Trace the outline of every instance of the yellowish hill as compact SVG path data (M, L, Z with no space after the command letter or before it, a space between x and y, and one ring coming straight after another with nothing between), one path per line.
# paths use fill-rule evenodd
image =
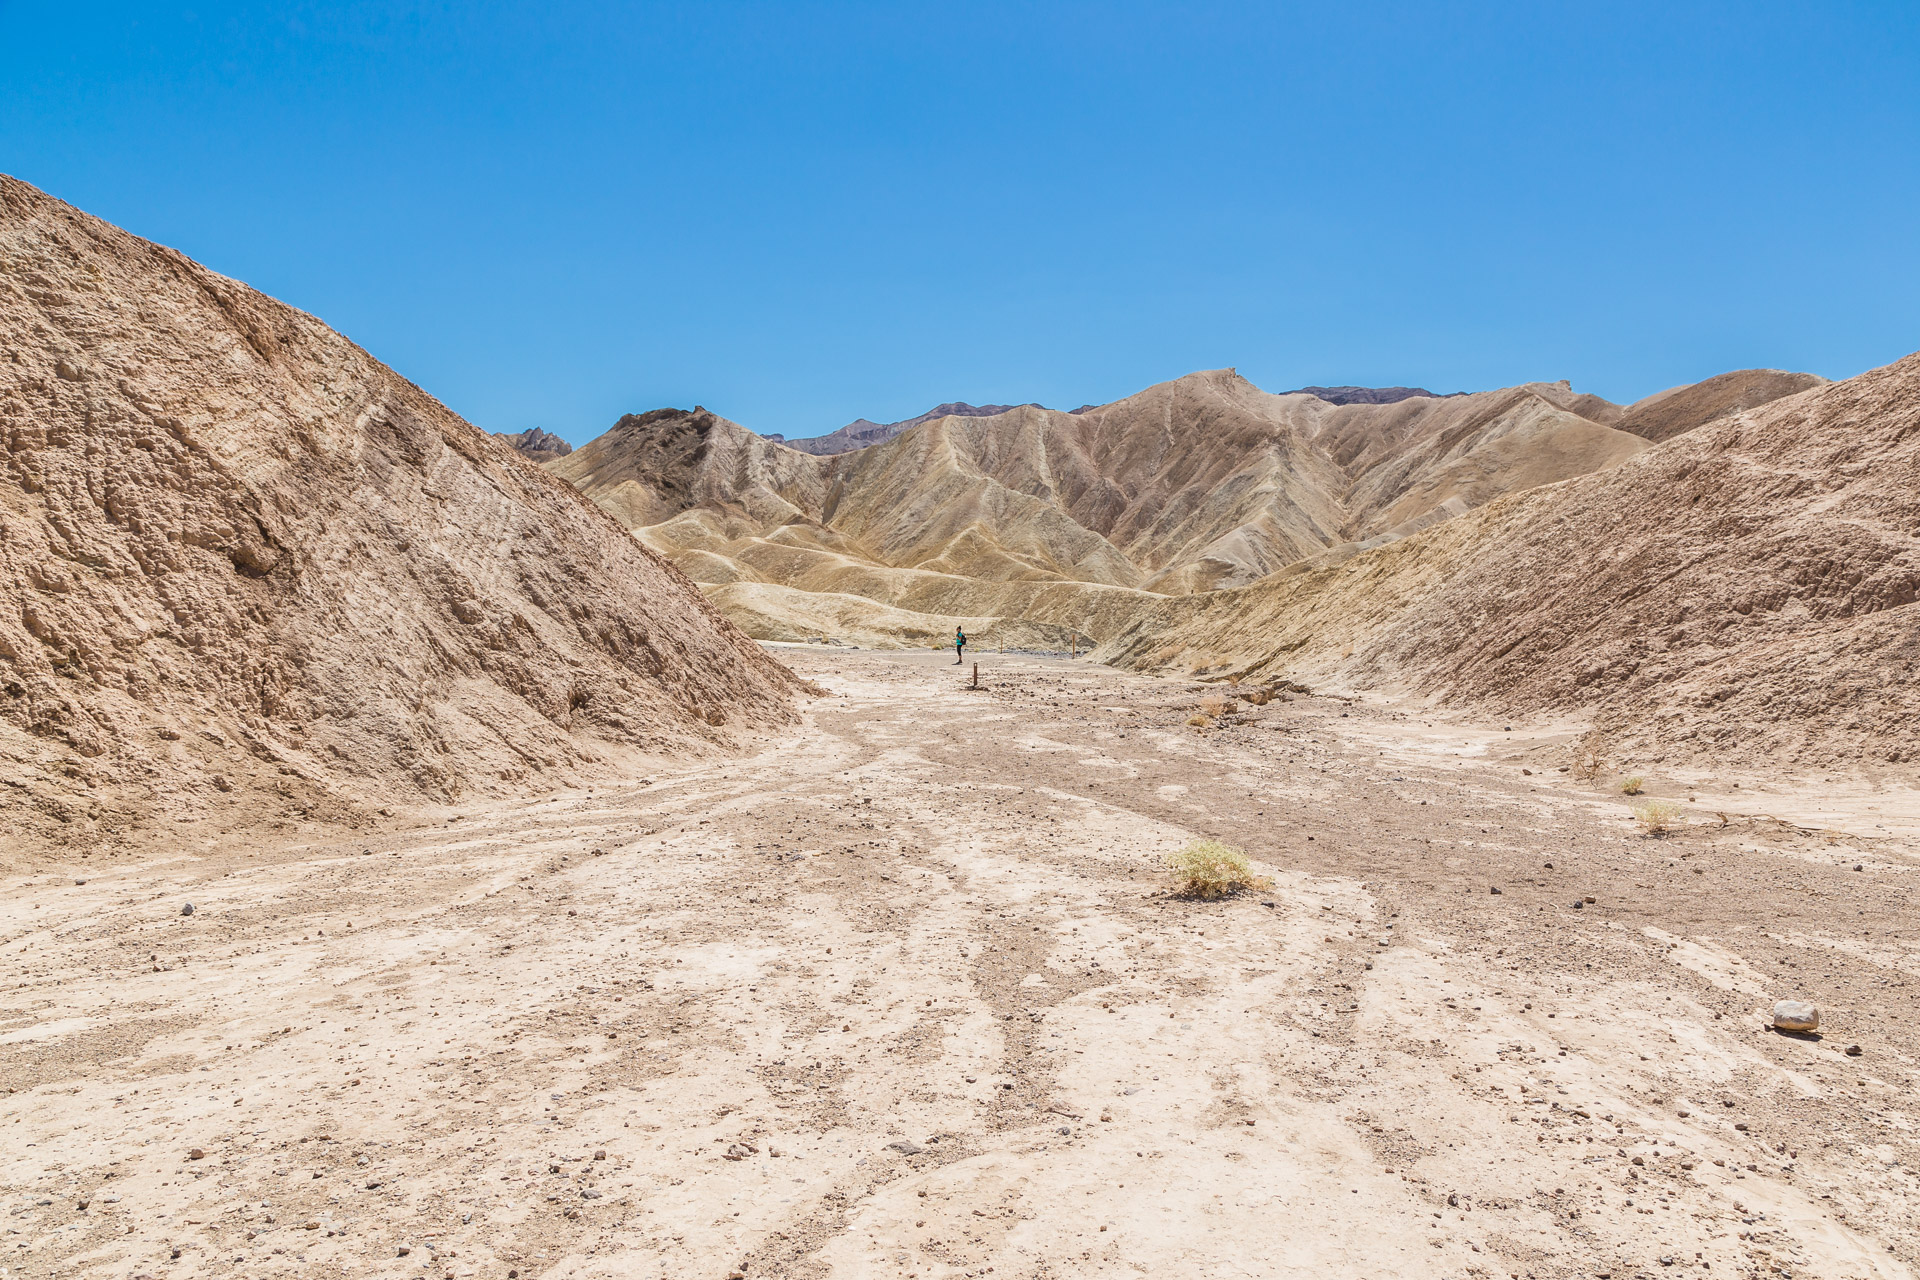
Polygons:
M802 453L699 408L630 415L574 454L546 463L711 592L733 619L761 638L820 632L865 643L926 644L925 635L1011 618L1106 640L1166 598L1233 588L1308 565L1336 563L1515 492L1612 467L1652 446L1641 436L1614 428L1621 407L1552 382L1449 397L1415 395L1385 403L1332 403L1310 393L1269 394L1228 369L1194 373L1115 402L1068 414L1027 404L995 415L933 418L872 446L824 457ZM917 617L877 611L863 621L849 597ZM801 600L794 592L834 595L834 602ZM749 583L789 589L747 592Z
M1095 656L1131 667L1200 667L1253 679L1287 676L1367 688L1395 684L1506 714L1584 714L1617 739L1692 751L1771 753L1774 759L1912 759L1920 578L1920 357L1711 422L1608 470L1509 496L1441 526L1327 567L1277 577L1245 589L1161 602Z

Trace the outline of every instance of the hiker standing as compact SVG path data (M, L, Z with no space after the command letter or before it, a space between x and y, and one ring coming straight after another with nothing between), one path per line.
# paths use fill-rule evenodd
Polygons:
M955 631L956 665L961 665L964 660L964 647L967 641L964 631L961 627L957 626Z

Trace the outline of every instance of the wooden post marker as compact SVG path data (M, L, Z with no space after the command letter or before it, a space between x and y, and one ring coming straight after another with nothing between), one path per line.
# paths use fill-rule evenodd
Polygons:
M979 687L978 680L978 665L976 661L972 668L972 688L976 689Z

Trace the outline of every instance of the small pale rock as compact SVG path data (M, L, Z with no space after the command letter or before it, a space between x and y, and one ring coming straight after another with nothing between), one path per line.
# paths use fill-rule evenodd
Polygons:
M920 1154L925 1150L922 1146L910 1140L902 1140L888 1144L889 1149L899 1152L904 1155L915 1155Z
M194 912L194 907L192 903L188 902L183 905L180 912L181 916L191 916Z
M1818 1009L1810 1003L1796 1000L1783 1000L1775 1004L1772 1013L1772 1025L1775 1029L1792 1032L1812 1032L1819 1026L1820 1017Z

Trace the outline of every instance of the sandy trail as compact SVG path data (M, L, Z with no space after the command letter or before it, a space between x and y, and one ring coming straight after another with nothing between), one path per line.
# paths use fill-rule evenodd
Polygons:
M736 761L664 767L649 781L439 815L370 837L15 876L0 902L1 1274L12 1276L896 1277L1753 1275L1904 1277L1918 1256L1911 1101L1920 961L1909 900L1916 857L1906 837L1717 818L1660 841L1635 833L1620 799L1569 781L1558 740L1319 697L1276 703L1204 732L1186 727L1198 689L1060 661L984 658L981 693L935 656L783 651L830 690L799 731ZM1275 875L1273 891L1214 905L1168 899L1154 861L1198 834L1243 844ZM1828 1035L1800 1041L1761 1030L1760 1011L1791 994L1822 1004ZM1912 798L1857 788L1856 814L1913 811Z

